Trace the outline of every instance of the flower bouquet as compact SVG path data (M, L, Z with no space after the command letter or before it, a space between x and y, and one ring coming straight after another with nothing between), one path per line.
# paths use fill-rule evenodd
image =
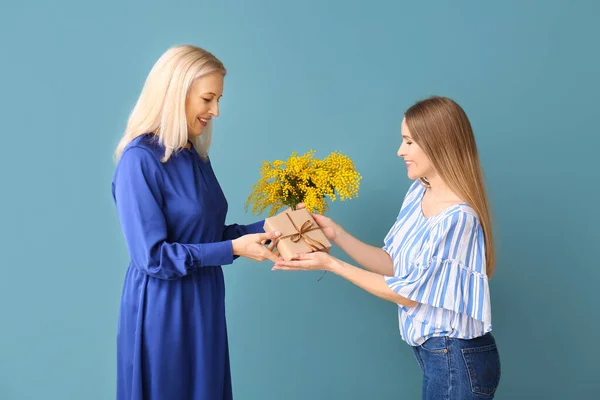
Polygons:
M311 150L300 157L294 151L286 161L278 160L271 162L264 161L261 170L261 176L257 184L252 187L252 191L245 204L247 212L250 205L254 214L262 214L270 207L269 217L275 215L280 208L287 206L294 210L299 203L304 203L307 211L323 214L329 209L326 197L334 201L339 197L341 201L358 197L361 175L356 171L353 161L347 156L339 152L333 152L323 159L314 158L315 151Z
M339 152L333 152L323 159L314 158L315 151L311 150L300 157L294 151L286 161L278 160L271 162L262 162L261 177L257 184L253 186L245 206L247 211L252 203L252 213L261 214L270 208L269 215L263 226L266 232L277 230L282 232L282 236L278 239L277 247L282 257L288 261L295 254L316 251L329 251L331 245L312 217L311 212L323 214L329 209L327 198L334 202L338 197L342 201L358 197L361 175L357 172L351 159ZM284 206L290 207L290 211L274 216ZM296 210L296 206L304 202L305 209Z

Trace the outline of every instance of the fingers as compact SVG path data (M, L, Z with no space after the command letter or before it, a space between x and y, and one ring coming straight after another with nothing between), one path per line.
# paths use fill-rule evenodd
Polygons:
M311 213L311 215L317 224L321 224L325 223L328 219L328 217L326 217L320 214L315 213Z
M314 253L301 253L299 254L295 254L292 258L293 261L307 260L315 258L311 255Z
M272 252L270 252L267 258L269 260L274 263L276 263L277 262L279 258L278 254L276 254Z
M296 205L296 210L305 209L306 207L304 203L300 203Z
M283 260L279 260L275 262L275 267L285 267L301 269L307 270L314 269L310 260L298 260L294 259L294 260L287 261Z
M276 244L277 243L273 242L268 246L268 250L273 253L278 257L280 257L280 253L278 249L275 248Z
M270 251L266 249L263 248L264 252L262 255L264 257L263 260L267 260L267 259L273 262L273 263L277 263L279 259L279 253L277 252Z
M277 270L294 271L301 271L304 269L295 268L291 267L287 267L281 266L279 267L275 266L271 269L273 270Z
M258 237L260 241L264 241L276 239L277 237L281 236L281 232L277 231L273 231L273 232L262 233L258 234Z

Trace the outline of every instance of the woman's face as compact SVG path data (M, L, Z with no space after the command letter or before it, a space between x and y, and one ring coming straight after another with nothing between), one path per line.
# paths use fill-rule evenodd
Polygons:
M224 80L222 74L218 72L214 72L206 75L196 80L192 85L186 97L185 111L187 123L188 133L190 138L201 135L208 122L214 117L219 116L219 107L218 102L222 96Z
M421 178L431 177L434 173L433 165L425 153L412 137L405 120L403 118L401 132L402 130L402 142L397 154L400 157L404 159L407 168L407 172L409 179L414 180Z

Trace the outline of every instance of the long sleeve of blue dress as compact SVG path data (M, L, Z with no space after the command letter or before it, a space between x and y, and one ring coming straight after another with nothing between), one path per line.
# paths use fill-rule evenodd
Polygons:
M156 159L148 150L140 148L131 148L123 159L119 167L119 172L114 189L117 202L117 210L127 244L133 263L151 276L164 279L171 279L187 275L191 270L205 266L227 265L232 263L234 259L231 241L249 233L262 232L262 221L248 226L233 224L225 227L222 241L209 243L171 243L167 241L168 235L166 222L163 213L164 199L161 190L162 176Z
M264 231L263 224L264 226L264 221L260 221L249 225L242 225L234 224L226 226L224 231L223 240L233 240L247 234L258 233L263 233Z
M234 240L242 236L247 234L258 233L264 233L264 220L248 225L242 225L234 224L226 226L224 231L223 240L228 241ZM233 260L237 259L240 256L234 255Z
M233 263L232 240L249 233L263 232L263 220L250 225L226 224L227 202L208 160L202 160L194 149L175 152L167 162L160 162L165 150L150 133L135 139L127 146L120 159L113 178L112 193L130 257L122 290L117 337L117 400L177 399L182 400L230 400L232 395L225 307L225 284L221 266Z

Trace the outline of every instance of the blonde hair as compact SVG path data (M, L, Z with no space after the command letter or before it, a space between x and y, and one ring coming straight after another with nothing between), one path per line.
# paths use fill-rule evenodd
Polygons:
M435 170L452 191L473 208L478 217L483 229L486 251L486 271L488 276L492 277L495 267L495 255L490 208L485 186L477 148L471 124L464 110L455 102L447 97L434 96L416 103L405 112L405 121L414 140L420 146L431 161Z
M203 76L217 71L225 76L226 70L221 61L206 50L190 45L179 45L170 48L157 60L147 77L139 98L129 117L125 131L115 151L115 160L119 160L126 146L134 139L144 134L152 133L158 136L160 142L165 148L165 153L161 161L165 162L169 159L173 152L186 146L189 139L185 111L186 98L190 88L195 81ZM202 158L207 159L212 133L212 121L209 121L202 134L192 141L196 150Z

